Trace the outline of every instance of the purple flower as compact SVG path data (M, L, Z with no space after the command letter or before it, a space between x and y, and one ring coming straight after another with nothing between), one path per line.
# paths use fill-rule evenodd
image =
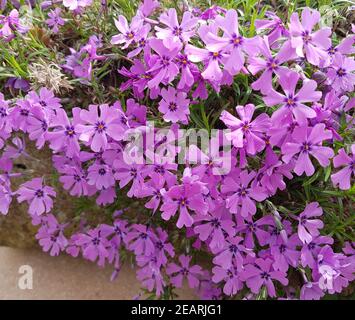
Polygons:
M67 165L62 169L60 170L61 174L62 174L59 179L59 181L63 184L63 188L66 190L70 190L70 195L79 197L83 195L88 195L90 190L90 186L87 181L86 176L86 175L80 167Z
M144 21L141 17L137 16L133 17L130 27L128 24L127 20L123 15L119 15L118 19L114 21L117 28L121 34L112 37L111 42L113 44L124 44L121 49L125 49L134 42L139 41L141 32L144 27ZM146 25L148 28L149 33L150 26Z
M294 130L292 137L294 142L287 142L282 148L283 157L282 158L286 163L290 162L293 157L298 154L294 170L295 173L300 176L305 172L307 176L311 176L315 170L309 156L311 155L316 158L321 166L325 167L329 165L330 161L329 159L333 157L334 153L331 148L322 146L322 142L327 139L331 138L332 135L330 131L325 130L325 124L318 124L313 127L299 127Z
M195 224L200 223L194 227L194 232L199 235L199 239L205 242L208 240L211 250L216 250L224 248L225 244L226 244L225 235L230 235L228 236L233 237L235 233L234 227L234 223L231 218L226 214L227 210L223 207L220 207L212 213L208 213L207 215L202 215L195 219Z
M266 286L267 292L270 297L275 297L276 295L275 286L274 288L273 280L277 280L285 286L289 283L285 273L280 271L276 271L272 269L273 260L269 259L265 259L259 258L255 260L255 265L251 264L248 264L244 267L245 269L241 274L242 279L246 281L246 285L250 288L253 293L258 294L262 286Z
M8 144L5 149L3 153L3 157L6 158L12 159L16 159L21 156L27 157L31 157L30 156L26 151L26 148L25 141L19 138L20 137L16 137L12 139L13 146L12 146Z
M327 74L328 80L331 86L337 91L346 91L351 92L354 90L355 80L355 62L354 58L346 57L341 54L337 53L334 57L332 62L328 69Z
M54 93L46 88L45 89L44 87L39 90L38 94L34 91L29 92L27 96L26 97L33 107L38 107L42 108L46 110L52 110L56 111L60 109L62 106L60 102L60 98L55 97Z
M227 138L231 140L234 146L238 148L245 148L248 154L254 155L259 152L263 150L265 146L265 142L262 138L262 133L266 131L269 127L270 123L269 117L265 113L258 115L253 121L252 118L256 107L252 104L248 104L245 106L237 106L236 110L240 118L240 119L235 117L227 111L223 111L220 118L227 126L227 127L231 129L231 133L226 134Z
M168 264L166 271L169 276L170 276L171 282L175 287L181 288L184 277L187 277L188 283L190 288L197 288L199 285L199 276L204 275L201 267L197 265L190 266L190 262L192 258L191 256L181 255L180 254L179 259L180 265L173 263Z
M303 300L321 300L319 299L325 295L324 291L320 288L318 283L316 282L307 282L302 286L300 294L300 299Z
M88 168L87 183L90 185L95 186L98 190L107 189L115 184L115 181L111 167L103 163L101 164L97 164L95 163Z
M46 110L41 107L36 106L31 109L31 113L29 117L27 117L27 131L29 135L30 140L36 141L36 146L39 150L43 147L47 139L47 135L50 122L52 115L50 111Z
M276 15L275 13L268 11L265 14L266 17L270 19L266 20L262 20L256 19L254 23L257 30L263 30L268 29L270 30L267 36L268 36L268 42L273 46L275 42L282 37L289 37L289 32L286 28L281 18Z
M163 118L166 122L170 122L175 123L179 121L187 125L188 120L188 116L190 113L189 106L190 100L186 98L186 93L182 92L177 92L173 87L169 86L167 91L164 87L161 92L162 99L159 104L159 111L164 114Z
M239 177L235 177L233 178L229 176L224 180L221 189L222 193L226 194L226 206L231 212L246 218L256 213L256 208L254 200L259 201L263 201L266 197L264 190L258 186L250 187L251 180L255 177L256 173L252 170L250 173L246 170L240 172Z
M51 128L55 128L55 130L47 133L46 137L50 144L50 148L56 152L61 151L65 151L66 155L71 158L78 155L80 151L80 146L78 140L78 135L76 131L76 124L78 124L80 108L74 108L72 111L75 116L73 121L71 122L68 117L66 113L63 109L58 110L56 116L52 118L50 125Z
M178 45L167 48L163 43L163 41L158 39L152 38L149 42L149 46L158 54L157 61L147 72L152 73L154 72L154 76L148 81L148 86L150 89L154 88L158 88L159 84L163 82L167 82L169 83L174 80L177 75L179 70L175 62L175 59L179 52L182 47Z
M12 129L12 121L10 121L10 116L11 108L10 108L8 103L5 99L3 94L1 92L0 95L0 130L2 130L7 133L11 133Z
M75 246L81 247L82 253L84 258L94 262L98 259L98 266L104 266L105 262L109 255L108 249L110 246L110 244L106 237L107 235L101 230L101 226L97 227L98 228L88 230L86 233L79 233L75 241Z
M20 23L18 10L14 9L13 9L9 14L8 16L0 15L0 38L2 38L7 42L8 42L15 38L15 36L14 32L17 31L20 33L26 33L28 30L28 28L24 26Z
M189 210L192 210L198 213L207 214L208 206L204 199L203 195L207 193L207 190L204 184L198 181L198 176L193 176L189 179L191 177L185 176L181 185L177 185L170 188L167 192L163 193L163 205L161 206L162 216L163 220L169 220L173 216L179 211L179 216L176 226L181 229L183 226L190 227L194 223L194 219L190 214Z
M32 215L40 215L44 213L44 212L49 213L53 206L53 201L51 197L55 197L56 193L53 188L47 186L43 186L43 178L34 178L32 180L22 184L16 192L17 196L17 199L19 203L26 201L30 204L29 210L28 212Z
M327 64L329 57L326 51L331 45L330 34L331 36L331 28L327 27L322 28L314 32L311 31L320 20L320 13L317 11L306 7L303 10L301 15L302 19L302 23L300 22L298 13L294 12L291 16L289 25L291 46L295 48L296 52L299 57L306 57L309 62L314 65Z
M46 21L47 25L53 29L51 30L55 33L58 33L59 31L59 27L64 25L65 24L65 20L62 19L60 15L61 13L61 8L58 8L58 7L53 10L52 10L48 13L48 17L49 17Z
M190 38L195 35L195 28L198 22L197 18L193 17L192 13L188 11L184 11L181 23L181 25L178 21L177 13L174 8L170 8L165 12L160 15L159 19L161 23L168 27L167 29L162 28L157 26L155 27L156 33L156 37L163 40L163 42L166 47L170 47L176 42L180 42L185 43L189 42Z
M213 263L220 266L226 270L232 267L234 267L241 271L242 268L245 255L249 255L253 257L256 255L251 250L244 247L241 243L243 240L243 238L238 236L233 236L226 239L224 247L219 251L217 247L213 252L215 256L213 260Z
M79 139L85 142L90 144L92 151L98 152L107 148L108 140L109 137L117 141L119 141L123 138L124 130L121 125L120 118L120 114L118 110L106 104L98 106L96 105L90 105L88 110L80 110L80 118L84 121L85 125L77 124L77 130L80 134Z
M63 5L68 8L68 9L73 11L76 10L77 10L83 7L90 6L92 2L92 0L63 0Z
M272 88L263 99L267 106L281 105L281 107L273 113L272 118L273 119L281 121L290 113L292 113L296 120L301 123L304 123L307 118L313 118L316 116L316 112L311 108L305 105L306 102L317 102L321 97L321 91L316 91L317 83L313 80L304 80L302 88L296 94L295 91L300 75L292 71L287 74L282 74L279 80L279 82L285 94L278 93Z
M286 240L281 239L270 247L270 251L272 256L274 260L273 267L275 270L279 270L282 272L287 272L290 266L296 268L299 262L300 252L296 250L296 246L300 244L297 234L293 234L291 237Z
M174 257L175 253L173 245L169 242L168 241L168 235L166 231L165 231L160 227L156 229L157 236L155 240L155 244L156 252L154 253L154 257L156 257L156 262L158 267L167 265L168 260L167 255L171 256L169 257Z
M36 239L38 239L39 243L42 248L44 252L50 252L50 256L58 256L60 252L64 251L68 244L68 240L66 238L63 233L64 231L65 225L59 224L56 218L51 214L49 214L44 217L42 221L43 221L42 225L38 231L36 235Z
M255 247L254 236L255 235L260 245L264 246L270 242L270 233L264 230L266 226L274 226L275 224L274 219L271 215L267 215L253 222L252 219L244 220L244 222L240 222L236 228L236 233L239 234L239 232L244 233L244 245L248 248L252 249Z
M243 283L240 279L240 278L237 267L232 266L229 268L223 268L219 266L215 266L212 270L213 273L212 280L215 283L219 283L223 281L225 281L225 283L223 287L223 290L224 294L231 296L237 294L237 292L243 288Z
M340 149L335 157L334 156L333 163L335 168L344 167L336 173L332 174L331 177L334 186L338 185L341 190L347 190L351 188L351 177L355 175L355 144L352 144L351 148L352 154L351 156L346 154L344 148Z
M128 249L134 252L136 256L143 255L148 257L155 253L155 245L154 243L156 239L155 235L149 227L141 224L134 224L129 232L126 237L126 240L128 244Z
M299 224L298 225L298 235L300 240L305 244L310 244L313 239L319 235L319 229L323 228L323 222L318 219L309 219L312 217L318 217L322 215L323 211L318 202L312 202L306 206L305 210L299 215L298 220Z
M285 42L278 52L275 56L273 56L269 45L268 39L265 35L265 37L261 39L259 45L260 53L262 54L263 58L256 56L251 56L248 60L249 64L248 69L254 75L263 70L263 72L259 78L251 84L252 88L255 90L260 90L262 94L266 94L272 87L272 77L275 73L279 78L284 74L289 72L288 68L282 65L283 63L293 59L295 55L293 50L289 42Z
M240 72L244 65L244 52L251 53L256 50L259 40L258 38L246 38L240 35L239 30L238 17L237 10L231 9L226 12L224 19L218 20L218 25L223 31L223 38L217 36L211 32L207 34L207 39L209 40L208 47L214 51L219 53L224 52L230 52L224 64L224 69L228 71L232 76ZM207 79L213 80L212 79L204 77Z
M311 242L307 244L305 243L302 248L301 251L301 263L303 267L309 266L309 267L313 268L315 263L316 263L315 258L317 257L318 253L322 247L321 245L328 244L333 244L334 241L333 238L326 236L319 236L314 238Z
M8 177L3 175L0 175L0 213L4 215L8 215L9 207L12 201L12 192L10 188L10 181Z

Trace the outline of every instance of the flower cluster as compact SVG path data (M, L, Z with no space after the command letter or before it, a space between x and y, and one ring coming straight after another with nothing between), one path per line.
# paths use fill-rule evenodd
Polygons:
M323 232L323 210L320 203L311 200L296 210L277 210L272 201L293 179L306 178L327 170L334 188L349 190L355 173L354 146L346 145L342 132L352 128L355 102L351 97L355 85L354 33L335 46L331 43L331 28L319 26L320 13L305 7L301 14L293 13L287 26L277 15L269 13L266 20L254 21L258 34L253 37L246 37L236 10L213 7L204 12L186 10L180 19L175 9L168 9L157 15L158 1L146 0L129 23L122 14L114 21L119 33L112 37L110 45L123 49L132 65L121 67L118 72L126 79L120 86L122 92L129 90L131 97L123 102L119 101L65 109L61 100L46 88L30 92L24 97L9 102L0 93L0 147L3 151L0 160L0 212L6 216L13 198L28 203L28 211L35 225L39 225L37 238L44 251L54 255L65 252L75 257L79 255L102 266L108 263L114 266L114 278L119 272L121 263L120 252L125 249L133 254L138 268L137 275L143 287L160 297L170 285L181 287L184 279L203 298L223 298L248 293L250 298L270 297L293 298L291 292L298 289L300 299L318 299L327 294L340 293L354 278L354 243L347 243L342 253L335 252L334 239ZM21 135L26 134L39 150L47 145L53 153L53 163L63 188L76 197L94 197L99 206L115 203L118 192L126 192L129 198L141 199L151 214L141 221L137 218L132 221L122 212L115 212L113 222L92 227L84 223L72 235L67 233L69 222L59 223L54 214L53 203L57 193L44 177L35 178L22 184L16 191L12 191L12 180L18 176L13 169L13 161L20 157L28 157ZM250 87L259 95L259 101L252 101L221 112L219 122L226 130L222 135L230 144L231 169L221 174L215 174L225 153L212 147L220 137L211 137L208 148L191 145L185 153L183 171L175 161L181 154L179 128L191 124L192 110L207 99L210 92L221 92L224 86L232 86L235 77L240 75L254 79ZM97 53L103 45L101 37L94 34L78 52L71 48L63 68L84 84L91 83L93 63L108 58ZM147 152L143 163L127 156L128 136L132 131L141 133ZM170 226L176 226L185 237L192 240L193 252L181 252L170 236ZM154 130L154 139L150 141L148 122L154 113L170 125L169 135ZM57 9L49 14L48 25L56 32L64 25ZM199 265L198 251L209 253L213 266L210 270ZM65 1L62 5L78 12L92 1ZM299 272L303 279L295 289L291 276ZM0 30L0 38L9 39L8 29L5 22ZM317 82L313 70L326 79Z

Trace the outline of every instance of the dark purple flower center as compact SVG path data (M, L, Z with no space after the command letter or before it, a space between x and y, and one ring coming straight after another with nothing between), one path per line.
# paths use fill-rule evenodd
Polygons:
M184 206L188 205L188 200L184 197L179 200L179 204L184 207Z
M238 36L235 34L232 35L231 43L232 43L234 47L236 47L240 46L243 42L243 37L239 36Z
M244 132L248 132L251 126L249 122L244 122L242 126L242 131Z
M100 133L104 132L107 128L105 123L103 121L100 121L96 122L95 126L95 130L99 133Z
M50 237L50 241L54 243L55 242L57 241L57 236L56 236L52 234Z
M305 152L307 153L311 151L312 149L312 145L308 142L303 142L302 146L301 147L301 152Z
M329 55L334 55L338 50L338 49L332 46L327 50Z
M170 102L168 108L171 112L175 112L177 109L177 104L173 102Z
M308 31L306 31L302 33L302 37L303 41L307 44L312 40L312 38Z
M238 252L238 248L235 244L231 244L229 247L229 251L234 255Z
M7 113L5 108L1 107L0 110L0 117L3 118L7 116Z
M48 126L45 120L42 120L41 123L42 132L43 130L44 132L47 131L48 127Z
M145 47L146 43L146 40L143 38L138 41L140 42L138 42L140 47Z
M284 101L285 101L287 107L294 107L296 104L297 98L290 94Z
M269 280L270 278L270 274L264 271L264 273L263 271L260 275L262 279Z
M182 35L183 29L180 27L174 27L173 32L174 35L180 37Z
M284 253L286 250L286 246L283 244L282 243L279 247L279 249L280 253Z
M244 187L242 187L238 189L237 194L242 197L246 196L248 194L248 190Z
M312 251L313 250L314 250L316 246L315 243L311 242L308 244L308 249Z
M98 246L100 243L100 239L97 237L93 238L92 241L93 245Z
M35 197L40 198L44 197L44 193L42 189L38 189L35 193Z
M45 101L41 100L40 99L39 103L42 107L46 107L47 105L47 103Z
M146 238L147 240L148 236L146 233L141 233L140 236L140 238L145 240Z
M81 177L77 174L76 173L73 177L73 178L76 182L80 182L81 181Z
M161 63L163 66L164 67L168 67L170 65L170 61L169 57L165 56L162 56L161 59Z
M156 165L154 168L154 170L156 173L163 174L165 173L165 169L164 166L160 165Z
M215 217L212 221L211 219L211 225L216 229L217 229L221 227L221 225L220 221L216 218Z
M164 247L164 245L162 241L158 241L155 245L158 250L162 250Z
M29 114L29 110L25 109L21 109L20 111L20 115L23 116L27 117Z
M182 275L187 276L189 274L189 270L186 268L182 268L180 272Z
M130 175L134 178L138 177L137 176L137 169L135 168L131 168L130 173Z
M353 160L350 164L350 170L355 171L355 160Z
M276 59L272 58L267 62L267 68L270 70L276 70L278 67L278 61Z
M221 58L221 56L220 52L210 52L210 56L211 56L213 60L216 60Z
M247 225L249 231L254 232L256 228L256 227L255 223L251 222L248 222Z
M339 77L342 77L346 75L346 70L343 68L339 68L336 73L337 73L338 78Z
M98 171L98 173L100 176L104 176L106 174L106 170L104 168L100 168Z
M131 31L126 33L126 37L128 40L132 40L133 39L135 35L134 32Z
M74 135L76 134L73 126L66 126L65 134L70 137L76 136Z

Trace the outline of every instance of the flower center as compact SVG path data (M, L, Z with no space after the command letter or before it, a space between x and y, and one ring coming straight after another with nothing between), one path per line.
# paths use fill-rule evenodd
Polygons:
M312 40L312 38L307 30L306 32L304 32L302 36L303 40L306 44Z
M219 52L212 52L211 55L212 55L212 59L216 60L217 59L221 57L219 56L221 56Z
M106 126L104 122L102 121L98 121L95 126L96 131L100 133L101 133L106 130Z
M337 76L342 77L346 74L346 70L343 68L339 68L337 71Z
M171 112L175 112L177 110L177 106L176 103L172 102L170 102L169 105L169 107L168 107Z
M131 32L128 32L126 35L127 39L131 40L132 39L134 38L134 34L131 30Z
M38 198L42 198L44 195L44 193L42 189L40 189L35 192L35 196Z
M100 168L98 171L98 173L100 176L104 176L106 174L106 170L104 168Z
M261 274L261 278L266 280L270 279L270 275L266 272L262 272Z
M66 129L65 134L70 137L73 137L75 135L75 131L73 126L67 126Z
M312 147L311 149L311 144L307 142L305 142L302 144L301 151L304 152L309 153L307 152L311 151Z
M96 246L98 246L100 243L100 239L96 237L92 240L92 243Z
M181 36L182 32L183 31L181 27L174 27L173 34L176 36Z
M244 39L240 36L238 36L234 34L232 38L231 43L235 46L233 47L237 47L242 44L243 40Z

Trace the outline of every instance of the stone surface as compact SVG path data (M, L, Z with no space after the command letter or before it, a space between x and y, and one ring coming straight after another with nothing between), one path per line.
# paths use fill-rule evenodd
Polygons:
M129 300L136 296L140 290L140 285L135 276L135 271L126 264L123 267L119 276L114 282L110 282L111 268L99 268L94 264L80 259L76 259L66 255L62 255L58 257L52 257L40 251L31 249L17 249L0 247L0 299L4 300L9 299L120 299ZM18 269L23 265L28 265L32 267L33 271L33 290L23 290L19 288L18 282L21 276ZM180 299L194 299L195 297L192 291L185 286L182 290L177 290Z

